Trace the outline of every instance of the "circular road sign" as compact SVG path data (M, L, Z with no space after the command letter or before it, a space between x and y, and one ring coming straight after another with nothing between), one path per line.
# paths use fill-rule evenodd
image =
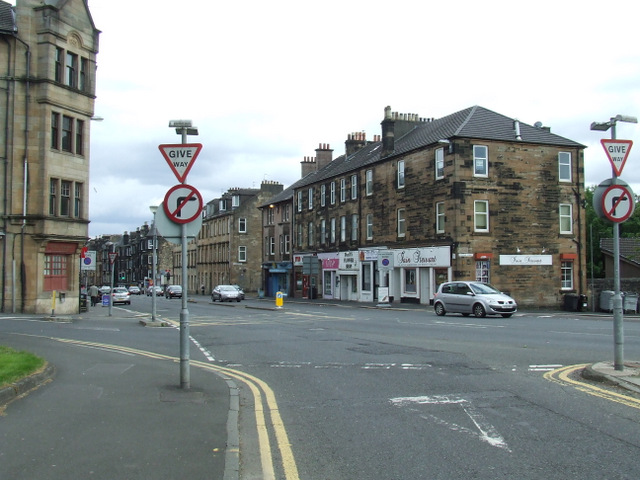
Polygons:
M607 187L602 196L601 201L601 208L606 218L612 222L619 223L625 222L632 214L635 208L633 193L629 186L615 184Z
M203 200L201 195L195 187L185 184L181 184L173 187L166 194L163 204L164 210L167 216L172 222L182 224L190 223L200 215L203 207Z

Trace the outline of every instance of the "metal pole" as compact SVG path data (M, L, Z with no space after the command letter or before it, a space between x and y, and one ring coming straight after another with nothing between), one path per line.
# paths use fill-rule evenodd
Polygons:
M619 239L619 223L614 221L613 228L614 283L613 311L614 341L614 369L620 371L624 371L624 346L623 309L623 301L620 289L620 262ZM616 119L611 117L611 139L616 140ZM617 177L614 169L612 174L615 185Z
M113 293L114 283L115 258L115 256L110 256L109 258L111 265L110 291L109 294L109 311L108 316L112 316ZM116 252L115 251L115 244L112 244L112 253Z
M189 313L187 305L188 295L187 266L187 224L181 224L181 235L182 253L181 257L182 263L182 306L180 316L180 366L181 388L186 389L190 389L190 369L189 338ZM187 144L187 128L183 127L181 135L182 144Z
M157 306L156 291L157 269L157 258L156 244L157 240L156 219L156 210L153 213L154 218L153 223L153 233L152 262L152 268L153 282L151 290L152 294L152 322L156 321Z

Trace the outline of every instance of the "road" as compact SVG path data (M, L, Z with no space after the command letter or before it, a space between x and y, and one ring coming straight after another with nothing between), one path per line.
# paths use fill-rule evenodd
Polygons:
M548 372L558 368L613 359L612 319L585 315L519 313L511 318L438 317L429 309L382 309L289 302L277 311L269 300L250 300L237 304L213 304L205 297L197 296L189 304L190 333L194 341L192 372L205 363L233 377L241 388L240 441L241 479L268 478L263 472L272 469L274 478L301 479L542 479L629 479L638 477L640 403L626 392L615 392L619 397L598 397L598 384L592 394L569 383L550 381ZM640 323L635 319L625 319L625 357L640 360ZM159 298L158 312L162 319L178 322L181 301ZM130 310L150 313L152 303L149 297L135 298ZM259 461L267 447L272 462ZM264 431L254 417L264 415ZM86 330L87 339L99 333ZM615 399L630 398L626 403Z

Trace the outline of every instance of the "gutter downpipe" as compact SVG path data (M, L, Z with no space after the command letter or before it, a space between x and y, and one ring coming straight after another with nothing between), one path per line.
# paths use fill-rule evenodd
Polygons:
M11 70L11 61L12 45L7 38L3 36L4 41L7 45L7 65L6 94L4 141L3 166L3 172L4 185L2 211L2 232L4 232L4 238L2 242L2 265L0 270L2 278L0 282L0 287L1 291L0 298L0 312L4 313L6 297L5 293L6 281L6 269L7 239L8 231L7 226L8 182L8 154L9 132L9 108L11 84L10 74Z
M21 313L25 313L26 277L26 266L24 260L24 246L27 208L28 164L28 142L29 120L30 84L30 48L28 44L23 41L14 34L14 38L25 46L26 50L25 54L26 58L25 93L25 117L24 140L23 177L23 197L22 214L21 237L20 264L21 290Z

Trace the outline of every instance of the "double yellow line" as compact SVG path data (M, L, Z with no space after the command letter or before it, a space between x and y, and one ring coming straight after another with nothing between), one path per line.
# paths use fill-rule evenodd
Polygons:
M578 390L594 396L625 405L633 408L640 409L640 399L618 393L584 382L574 380L569 376L577 371L585 368L589 364L578 364L557 369L544 374L544 378L553 382L563 385L570 385L574 387Z
M269 434L269 427L274 432L276 441L282 460L282 469L286 480L299 480L298 470L285 427L280 415L278 405L273 391L265 382L249 374L228 368L199 361L190 360L190 364L202 369L216 373L223 377L230 377L243 383L249 387L254 398L254 410L258 437L263 480L276 480ZM149 358L161 360L166 360L178 363L179 358L128 347L92 342L50 337L53 340L65 343L143 356Z

